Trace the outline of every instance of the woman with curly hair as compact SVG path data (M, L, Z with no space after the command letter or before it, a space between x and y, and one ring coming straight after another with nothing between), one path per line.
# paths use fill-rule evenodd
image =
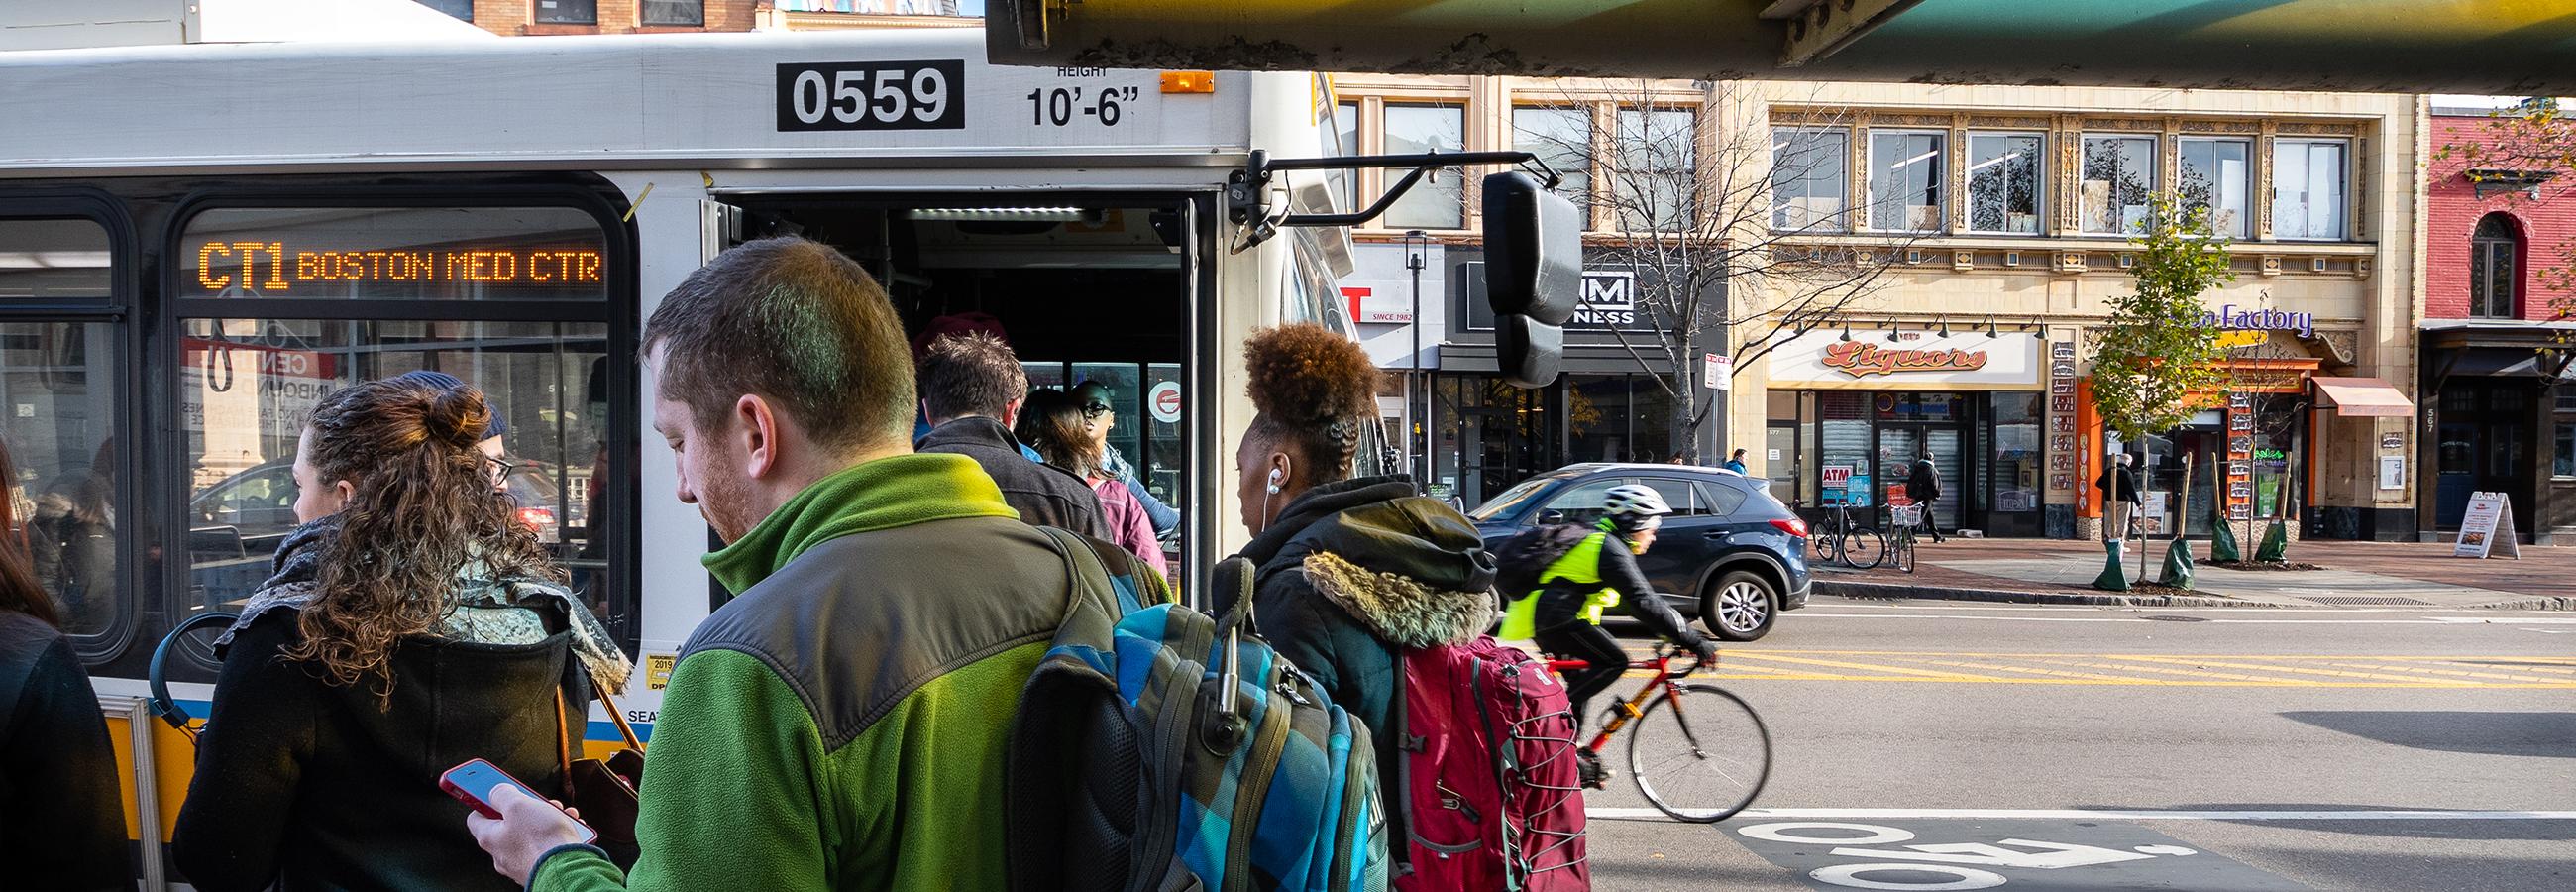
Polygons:
M440 791L438 776L466 759L485 758L541 792L561 790L563 764L580 745L591 690L623 687L631 665L592 615L571 597L531 528L517 520L509 497L493 489L485 455L477 449L492 420L480 391L397 378L356 384L325 397L302 436L294 464L300 525L281 545L270 577L217 644L225 659L174 841L176 861L198 889L323 888L514 889L464 829L465 806Z
M1104 464L1104 443L1089 433L1084 406L1068 393L1047 387L1032 392L1021 409L1013 434L1041 455L1046 463L1081 478L1096 495L1113 543L1136 555L1157 573L1168 575L1168 567L1147 512L1123 481L1108 473Z
M1472 522L1442 501L1420 495L1408 475L1352 477L1363 428L1376 422L1377 369L1360 345L1317 325L1295 324L1258 331L1245 344L1249 394L1256 411L1236 457L1243 522L1254 538L1240 554L1257 564L1254 623L1267 642L1317 679L1335 701L1373 730L1381 778L1395 778L1398 735L1388 732L1400 707L1403 649L1463 643L1483 632L1496 616L1491 588L1496 567Z

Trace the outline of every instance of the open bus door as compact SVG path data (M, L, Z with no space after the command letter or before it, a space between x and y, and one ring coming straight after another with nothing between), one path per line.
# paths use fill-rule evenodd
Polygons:
M1217 487L1228 456L1218 455L1212 398L1223 345L1217 343L1215 276L1205 259L1217 237L1211 197L1173 192L839 192L801 190L721 194L702 203L702 246L707 259L729 247L760 238L795 235L829 244L860 264L886 290L918 352L939 332L991 330L1013 346L1032 387L1067 388L1091 380L1109 387L1112 409L1108 439L1146 493L1179 517L1159 538L1175 582L1186 592L1197 592L1197 572L1218 557ZM711 610L733 594L711 584ZM926 420L916 419L916 436L926 431Z

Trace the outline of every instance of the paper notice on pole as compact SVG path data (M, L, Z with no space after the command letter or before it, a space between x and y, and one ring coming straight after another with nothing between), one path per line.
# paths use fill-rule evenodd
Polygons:
M2142 493L2142 515L2138 522L2140 531L2147 534L2162 534L2164 530L2164 521L2168 513L2169 492L2159 490L2152 490Z
M2511 514L2508 494L2501 492L2474 492L2462 520L2454 551L2456 557L2486 558L2500 544L2506 554L2519 559L2517 536Z

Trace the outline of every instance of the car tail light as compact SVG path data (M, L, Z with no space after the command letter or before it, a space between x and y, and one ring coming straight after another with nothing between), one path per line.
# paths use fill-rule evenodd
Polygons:
M1775 528L1793 537L1804 538L1810 534L1807 524L1801 519L1792 517L1788 518L1771 519L1767 522Z

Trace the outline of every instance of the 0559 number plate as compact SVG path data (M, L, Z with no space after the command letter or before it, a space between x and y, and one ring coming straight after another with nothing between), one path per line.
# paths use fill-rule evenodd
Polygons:
M777 65L777 127L778 131L905 130L965 129L963 60L916 60L838 63L790 63Z

